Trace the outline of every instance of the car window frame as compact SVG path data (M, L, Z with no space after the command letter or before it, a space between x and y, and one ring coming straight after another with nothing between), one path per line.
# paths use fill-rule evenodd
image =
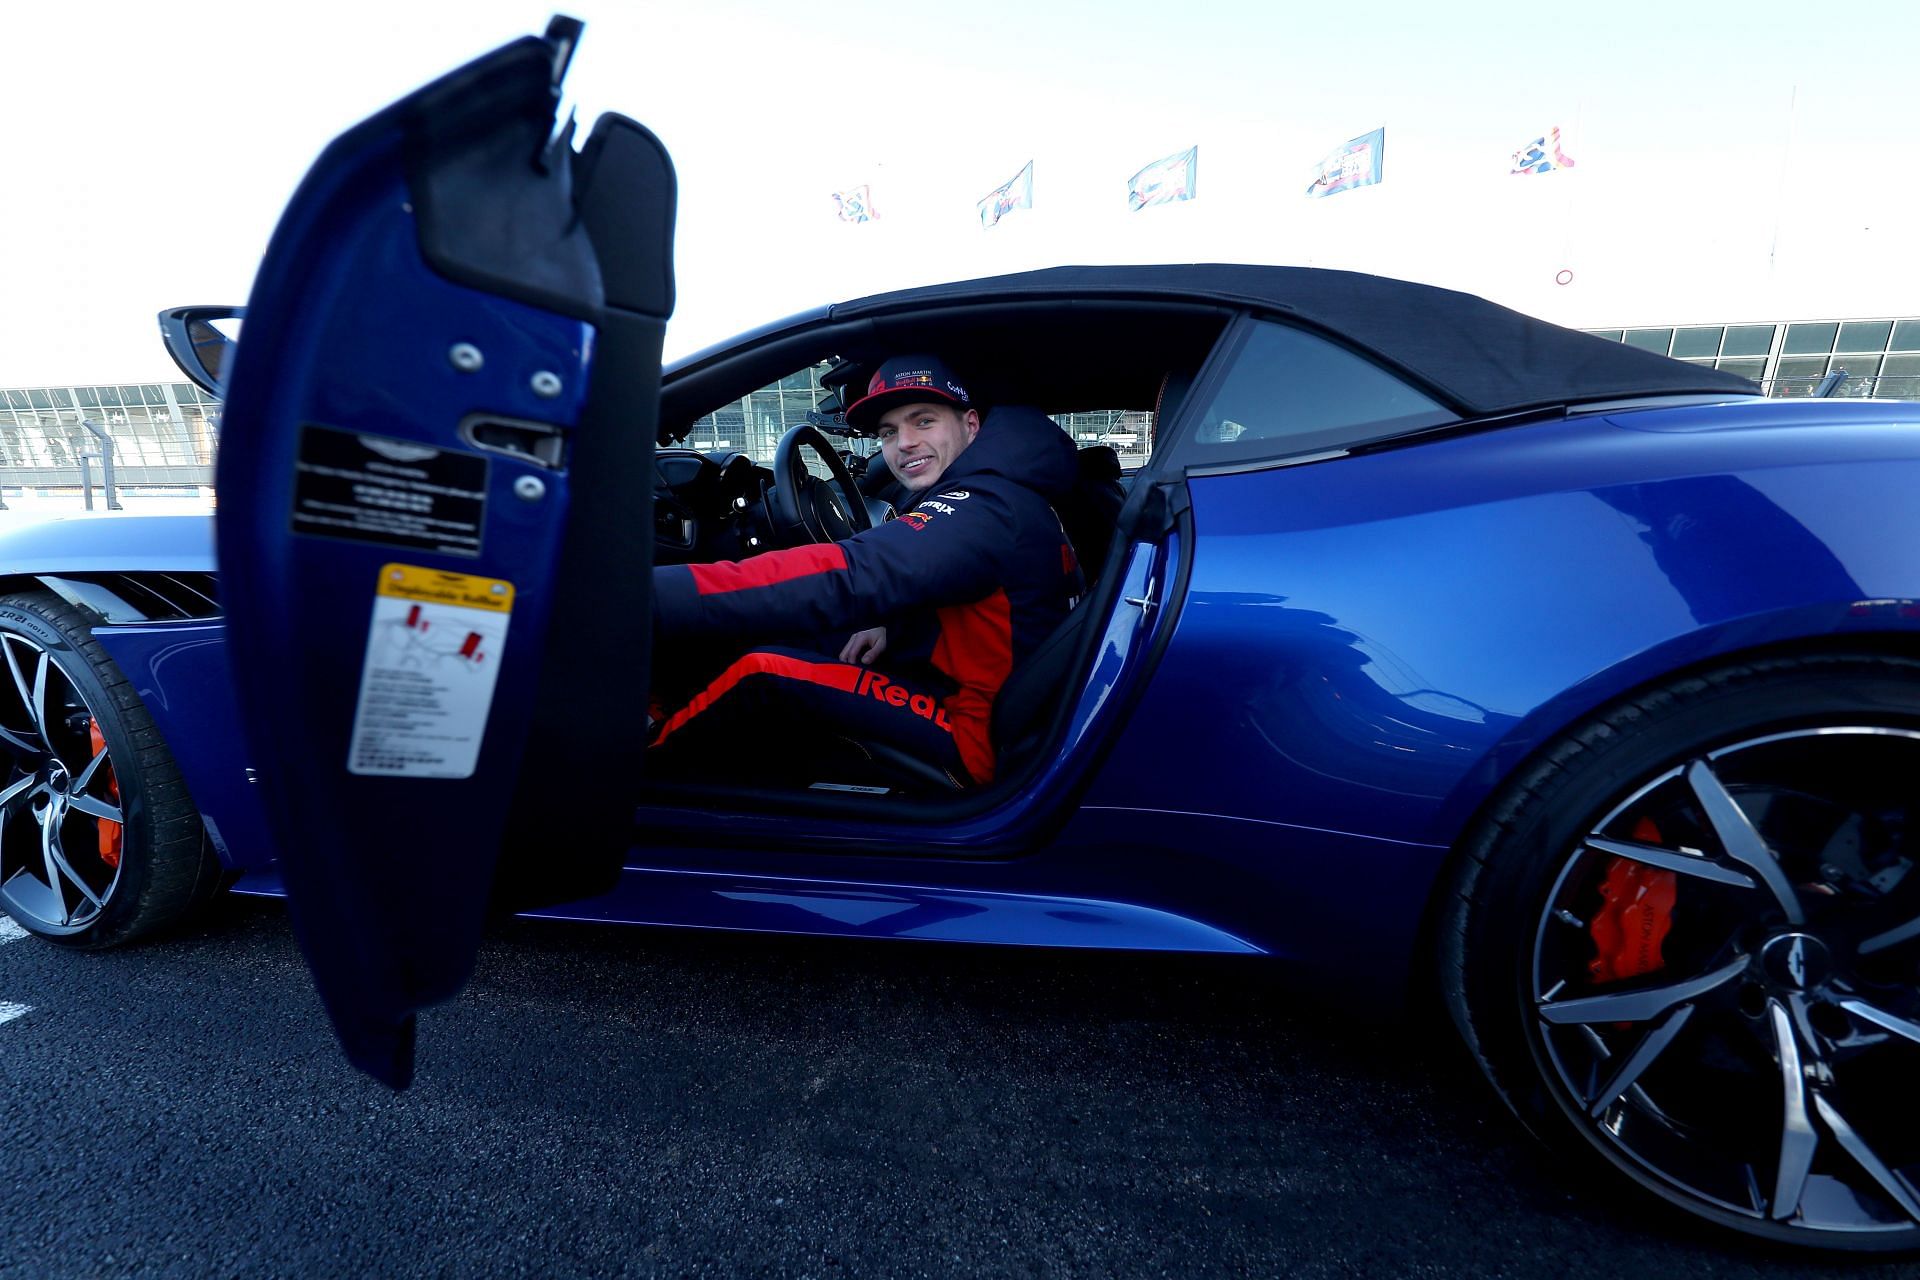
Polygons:
M1332 333L1292 318L1244 310L1232 321L1208 357L1172 421L1156 425L1153 470L1164 460L1166 474L1192 476L1228 474L1331 460L1346 456L1357 448L1376 445L1461 423L1465 419L1434 391ZM1323 442L1312 448L1287 448L1285 436L1250 441L1250 447L1228 453L1201 452L1193 439L1204 408L1212 405L1237 368L1248 345L1265 326L1295 330L1332 345L1434 403L1439 410L1356 425L1354 439L1331 445Z

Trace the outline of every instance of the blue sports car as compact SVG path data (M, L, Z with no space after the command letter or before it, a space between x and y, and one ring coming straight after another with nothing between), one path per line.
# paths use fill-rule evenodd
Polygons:
M1365 1010L1441 1002L1494 1086L1531 1130L1675 1207L1753 1236L1844 1251L1920 1247L1920 686L1920 405L1764 398L1745 381L1542 323L1465 294L1356 274L1272 266L1070 267L887 294L800 314L661 369L676 195L666 152L642 127L607 115L579 147L553 106L579 27L563 19L420 90L341 137L315 164L276 231L230 353L203 308L169 317L176 357L226 397L218 527L166 517L47 523L0 538L0 907L52 943L107 947L171 923L220 888L285 894L324 999L351 1060L397 1086L410 1076L416 1011L458 991L491 911L735 930L1271 956ZM651 564L704 563L849 536L885 517L824 428L881 358L939 351L988 403L1130 414L1152 448L1136 471L1096 445L1060 515L1088 576L1085 596L994 702L995 780L972 788L878 749L784 761L791 784L740 781L786 750L779 723L739 736L739 769L667 780L648 774ZM788 430L768 466L693 429L758 390L819 383L813 424Z

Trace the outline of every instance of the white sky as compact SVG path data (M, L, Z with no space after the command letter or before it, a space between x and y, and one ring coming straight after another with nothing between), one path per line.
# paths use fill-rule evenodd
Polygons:
M805 307L891 288L1071 262L1251 261L1363 269L1465 289L1576 326L1920 314L1920 168L1913 161L1920 6L1909 0L1860 0L1836 10L1785 0L1336 4L978 0L974 3L579 0L567 10L589 23L569 84L585 123L602 109L625 111L661 135L679 170L678 313L667 335L670 357ZM168 378L152 316L168 304L242 301L279 210L313 157L337 133L429 78L510 38L542 30L549 10L524 0L203 5L72 0L0 10L0 385ZM1386 126L1385 182L1321 201L1302 195L1319 158L1343 140ZM1124 180L1150 160L1199 144L1196 200L1129 213ZM983 232L974 203L1033 159L1035 206ZM1548 176L1508 176L1510 153L1557 123L1576 168ZM830 192L866 182L881 220L855 226L835 220Z

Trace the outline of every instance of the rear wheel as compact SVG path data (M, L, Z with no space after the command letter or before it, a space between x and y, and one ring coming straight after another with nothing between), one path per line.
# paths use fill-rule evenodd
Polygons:
M1536 1133L1591 1156L1676 1208L1751 1235L1843 1251L1920 1247L1920 874L1920 664L1887 656L1855 655L1770 660L1726 668L1633 698L1560 741L1499 803L1465 852L1440 935L1448 1004L1495 1086Z
M175 762L132 686L92 636L87 617L52 594L34 593L0 597L0 908L26 929L59 944L82 948L110 947L180 919L214 893L221 872Z

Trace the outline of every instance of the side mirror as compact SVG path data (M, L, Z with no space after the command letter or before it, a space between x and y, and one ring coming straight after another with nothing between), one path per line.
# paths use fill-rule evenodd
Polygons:
M158 317L164 345L173 361L193 383L213 395L224 397L223 382L246 308L237 306L189 306L164 310Z

